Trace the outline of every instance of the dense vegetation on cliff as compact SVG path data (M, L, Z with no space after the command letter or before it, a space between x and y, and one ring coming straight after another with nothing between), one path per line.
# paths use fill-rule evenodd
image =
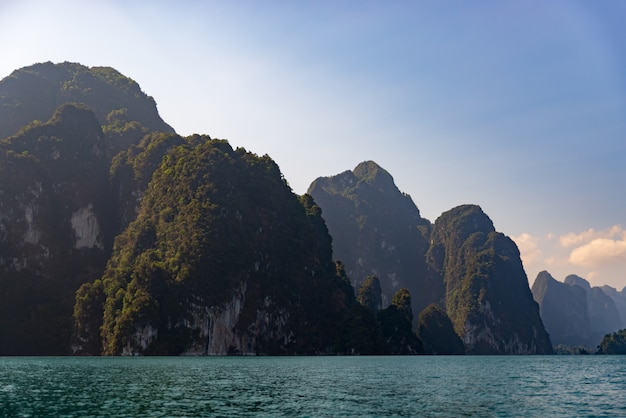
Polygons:
M153 99L143 93L134 81L107 67L88 67L71 63L42 63L19 69L0 81L0 298L0 354L63 354L68 352L72 323L71 317L75 291L80 285L102 275L115 238L134 216L133 210L147 181L136 175L129 194L129 180L118 174L110 178L111 161L119 151L138 145L146 134L160 131L172 134L173 130L159 116Z
M387 172L371 160L360 164L353 170L335 176L318 178L309 186L309 191L320 205L332 236L334 256L343 260L354 283L359 283L371 274L380 278L383 307L390 305L391 296L400 286L409 289L413 300L413 310L418 313L435 303L441 310L437 311L431 306L424 315L423 331L425 336L444 335L452 345L445 350L436 344L429 349L433 352L451 351L457 353L462 346L470 353L492 354L519 353L550 353L552 349L549 337L542 324L537 305L533 300L517 247L513 241L495 230L490 219L476 205L462 205L445 213L433 224L420 216L419 211L409 196L400 192ZM463 340L460 345L446 330L446 321L451 321L454 332Z
M141 91L137 83L110 68L46 63L19 69L0 82L0 354L65 354L71 351L77 354L349 354L542 353L552 350L529 290L516 246L496 230L479 207L465 204L443 214L434 224L422 218L411 198L397 189L390 174L371 160L337 176L317 179L304 196L294 195L274 161L205 135L179 136L159 117L154 100Z
M430 247L427 256L427 263L444 281L446 296L446 311L469 353L497 354L512 353L548 353L552 351L550 339L543 326L537 305L532 296L517 247L511 239L500 233L496 232L491 221L477 205L464 205L453 209L441 215L434 224Z
M21 130L18 134L0 142L0 299L0 354L62 354L66 352L71 330L71 316L75 289L83 283L102 272L113 240L111 196L109 186L106 147L100 126L92 111L81 105L68 104L60 107L48 122L32 124Z
M626 328L613 333L605 335L599 344L597 354L626 354Z
M110 139L107 143L110 158L135 143L148 132L175 132L159 116L154 99L146 95L135 81L127 77L110 67L88 67L75 63L66 62L58 64L48 62L33 65L16 70L9 76L0 81L0 139L16 134L23 127L35 121L45 121L49 119L57 107L67 103L82 103L93 110L106 135Z
M346 308L346 296L335 273L336 269L331 257L330 237L321 218L319 209L307 195L300 198L293 194L281 175L277 165L268 156L258 157L241 149L233 150L227 142L196 136L167 153L149 184L141 203L138 217L116 241L114 252L100 285L91 284L82 289L76 308L78 341L91 342L100 337L94 318L102 317L102 351L106 354L136 353L177 354L184 352L219 354L237 353L294 354L323 352L333 345L335 324ZM104 307L94 313L91 301L101 299L104 291Z
M465 354L465 348L463 343L459 336L457 335L449 318L446 314L438 305L434 303L430 305L419 314L417 334L421 340L425 343L424 351L428 354L451 355Z

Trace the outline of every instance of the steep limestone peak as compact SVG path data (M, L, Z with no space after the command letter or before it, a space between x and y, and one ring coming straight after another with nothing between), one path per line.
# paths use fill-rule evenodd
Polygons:
M333 257L343 261L348 275L357 290L368 276L375 276L379 278L382 291L382 308L388 306L396 292L405 286L413 296L414 312L419 312L432 301L430 295L433 291L428 280L417 280L425 270L424 255L427 249L431 226L430 221L421 217L419 210L409 195L403 193L397 188L391 175L373 161L364 161L355 168L330 177L322 177L315 180L308 190L322 210L322 215L333 238Z
M315 180L308 189L308 194L314 194L321 191L332 194L348 195L365 188L370 188L379 192L403 195L395 184L392 176L385 170L373 161L366 161L357 165L353 171L348 170L336 175L328 177L321 177Z
M591 289L590 283L585 279L579 276L572 274L566 277L564 281L567 284L572 285L576 285L588 291Z
M477 232L488 234L495 231L494 225L489 217L482 211L481 206L466 204L454 208L442 214L435 222L433 233L436 239L456 245L466 240L473 234Z
M557 280L547 271L544 270L539 273L538 274L536 278L534 283L538 286L542 285L546 283L550 283L557 282Z
M536 278L535 283L539 282L556 281L554 278L548 271L544 270L539 273L538 274Z
M373 161L365 161L356 166L353 172L356 178L367 183L375 185L381 188L392 187L396 188L393 178L389 173Z
M540 304L541 304L546 295L549 287L553 286L558 284L557 280L548 272L544 270L539 273L536 278L534 282L531 290L533 294L534 299Z
M347 190L351 189L357 184L358 180L352 171L348 170L334 176L328 177L320 177L313 181L306 192L313 196L322 193L331 195L342 194Z

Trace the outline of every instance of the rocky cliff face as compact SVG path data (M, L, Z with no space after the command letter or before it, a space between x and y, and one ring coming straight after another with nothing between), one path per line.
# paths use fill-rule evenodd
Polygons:
M588 281L576 275L568 275L563 282L568 284L582 287L585 291L586 295L589 318L594 340L599 342L605 334L619 330L622 324L620 316L613 299L608 295L599 287L591 287Z
M336 259L342 260L354 287L358 289L368 276L378 276L382 290L383 307L390 305L393 296L400 288L407 287L412 295L413 310L418 313L434 299L443 296L439 283L431 283L426 275L425 257L431 225L428 220L421 218L419 211L409 196L399 191L389 173L372 161L359 164L353 171L347 171L335 176L318 178L311 185L308 190L323 210L323 215L333 240L333 254Z
M610 297L611 297L615 305L620 317L621 322L620 329L626 328L626 287L620 291L618 291L614 288L606 285L601 287L602 291Z
M445 213L432 225L420 216L417 208L409 197L398 190L389 174L373 162L364 162L352 170L334 176L315 180L308 189L321 207L333 239L334 256L343 261L357 288L361 280L370 275L379 277L383 293L383 304L388 306L390 294L398 287L403 286L409 289L413 300L413 310L418 313L432 303L439 305L449 317L457 334L462 338L466 350L471 353L504 354L548 353L552 351L550 340L541 321L537 304L533 300L517 247L509 238L495 231L491 221L478 206L466 205L455 208Z
M154 131L173 133L172 129L159 117L154 100L142 92L137 83L109 67L88 67L71 63L42 63L19 69L0 81L0 210L0 354L66 354L70 338L72 309L75 291L81 284L101 276L112 247L114 238L136 216L135 208L148 182L139 177L129 180L116 171L112 183L109 178L111 163L117 153L139 144L142 137ZM146 173L138 163L135 171ZM120 158L122 168L127 160Z
M619 330L622 325L619 314L613 301L600 287L591 287L588 281L576 275L570 275L566 277L564 282L557 282L548 272L541 272L536 279L532 289L535 300L539 303L541 315L547 330L550 334L554 344L563 344L573 346L582 345L595 348L605 334Z
M93 112L80 105L63 105L47 123L34 125L0 143L0 288L3 299L0 305L0 354L64 354L69 338L74 291L85 281L102 272L113 238L111 231L111 203L108 179L108 164L104 137Z
M380 296L369 300L377 315L358 304L341 263L333 263L331 241L321 210L311 195L295 196L269 156L260 157L206 136L179 137L159 118L154 101L134 82L111 68L45 63L18 70L0 82L0 354L65 354L69 344L76 354L212 354L419 353L423 348L410 325L412 314L434 302L444 309L470 353L547 353L542 325L537 323L520 275L519 253L510 240L494 230L490 220L475 206L460 207L446 213L434 225L422 218L410 197L398 191L390 174L371 161L337 176L315 180L310 190L321 206L335 239L334 256L342 258L356 285L370 275L380 278ZM393 294L405 295L394 302Z
M491 221L478 206L464 204L441 215L434 224L430 247L426 261L442 279L445 286L446 302L446 312L469 353L496 354L519 354L548 353L552 351L550 339L543 326L537 305L532 298L527 278L522 266L518 249L511 239L500 233L496 232Z
M90 284L81 289L76 308L77 332L73 347L77 354L88 354L95 347L105 354L310 354L328 351L332 346L335 327L346 308L346 296L335 278L335 267L331 257L331 241L317 206L309 196L299 198L292 193L274 162L268 157L258 157L241 149L233 150L227 142L203 137L190 137L185 144L169 150L147 186L137 217L117 240L114 252L100 284ZM104 306L90 303L104 296Z
M533 295L540 307L541 316L554 344L579 345L592 345L592 331L588 313L586 293L583 287L570 285L556 281L548 272L542 271L536 278L532 288Z

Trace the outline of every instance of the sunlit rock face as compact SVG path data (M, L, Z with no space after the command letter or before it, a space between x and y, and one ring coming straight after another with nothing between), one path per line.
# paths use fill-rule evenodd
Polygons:
M265 299L264 307L256 310L255 316L252 322L245 329L240 326L241 315L245 304L245 294L246 286L242 285L240 289L234 289L232 298L229 302L218 306L204 306L193 303L188 303L185 315L174 324L174 328L188 330L190 337L182 343L181 351L176 354L187 356L220 355L248 355L269 354L263 349L269 344L277 344L287 347L294 343L294 331L289 328L289 312L285 309L277 309L269 297ZM143 355L152 353L150 349L153 344L158 345L158 329L151 324L147 323L135 329L130 335L126 344L122 349L120 355ZM80 354L80 349L75 351Z
M89 248L96 248L103 249L103 244L100 235L100 228L97 215L94 213L92 204L87 206L88 207L81 208L77 211L72 213L71 219L71 223L75 236L76 241L75 246L76 249Z
M436 220L431 237L431 244L427 257L427 264L443 279L446 295L445 309L456 331L462 339L468 353L483 354L527 354L552 353L552 346L539 314L539 309L532 296L516 245L511 239L496 231L490 218L477 205L462 205L444 213Z

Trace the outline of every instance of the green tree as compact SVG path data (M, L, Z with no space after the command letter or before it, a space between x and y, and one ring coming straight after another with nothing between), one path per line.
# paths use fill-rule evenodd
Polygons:
M597 354L626 354L626 329L622 329L614 333L605 335L602 340L598 347Z
M362 284L358 291L357 298L358 302L376 315L378 311L382 309L382 292L379 279L375 276L368 276Z
M407 318L409 322L412 322L413 318L412 308L411 303L411 296L409 290L406 288L402 288L393 295L392 301L392 305Z
M441 308L435 304L431 304L420 313L418 317L418 327L417 334L423 343L426 354L438 354L443 355L460 354L464 354L465 349L462 341L455 331L449 318Z
M391 305L378 313L378 318L388 354L419 354L423 353L423 344L416 334L412 329L412 317L410 295L409 291L404 288L398 291L394 296Z

